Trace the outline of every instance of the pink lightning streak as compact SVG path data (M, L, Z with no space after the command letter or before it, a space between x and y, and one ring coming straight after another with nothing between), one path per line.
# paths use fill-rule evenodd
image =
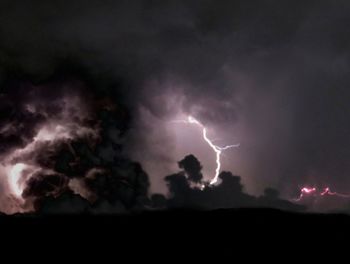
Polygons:
M232 148L237 147L241 144L229 145L222 147L218 146L213 143L213 140L209 139L207 135L207 130L205 126L193 117L192 116L188 116L188 118L189 119L180 121L181 122L183 122L197 125L199 127L202 129L203 138L208 145L212 148L216 155L216 165L215 174L213 178L210 182L210 185L216 184L218 180L218 178L221 168L221 155L223 151Z
M328 195L341 197L346 198L350 198L350 194L345 194L336 192L332 192L329 187L326 187L320 194L321 196Z
M316 192L316 188L312 188L304 187L300 190L300 194L298 198L292 199L295 201L301 201L304 196L307 195L315 194Z
M329 187L324 188L323 190L318 192L316 188L314 187L312 188L305 187L301 188L299 197L293 200L298 202L302 200L305 196L311 196L309 195L316 196L325 196L327 195L340 197L345 198L350 198L350 194L345 194L336 192L332 192Z

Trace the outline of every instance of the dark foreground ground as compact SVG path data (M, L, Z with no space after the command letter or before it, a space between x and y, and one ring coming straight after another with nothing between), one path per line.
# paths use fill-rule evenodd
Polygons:
M53 234L62 235L66 232L71 232L82 236L96 233L98 236L118 234L118 236L128 236L131 234L142 234L146 236L177 236L184 232L192 235L191 236L209 237L224 234L230 235L261 234L282 234L308 237L312 235L326 236L327 232L337 235L346 235L350 228L350 216L346 214L332 214L298 213L288 212L272 209L221 209L212 211L179 210L165 211L152 211L135 213L128 215L92 215L88 214L78 215L16 215L10 216L0 215L0 227L6 226L8 230L13 230L13 232L36 233L44 231L48 235Z
M235 254L239 248L251 249L256 248L264 249L264 252L273 252L278 247L286 249L290 252L299 252L302 247L311 255L316 253L308 249L317 245L324 245L339 243L345 243L350 248L348 241L350 237L350 216L341 214L303 214L286 212L270 209L233 209L231 210L219 210L207 212L183 210L173 211L135 213L131 215L114 216L110 215L82 215L78 216L60 215L42 216L28 215L6 216L0 217L1 239L11 245L31 245L41 252L45 247L45 252L53 252L59 256L60 251L73 253L80 252L84 255L95 253L97 248L112 254L118 254L126 249L137 255L140 249L145 249L150 255L165 251L175 255L187 252L203 255L224 254ZM326 254L326 251L320 250L317 254Z

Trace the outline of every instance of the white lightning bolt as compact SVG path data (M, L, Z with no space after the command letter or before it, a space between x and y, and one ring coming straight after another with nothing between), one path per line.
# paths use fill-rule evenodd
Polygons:
M216 155L216 165L215 174L214 178L210 181L210 185L216 184L218 180L218 178L221 168L221 163L220 159L222 152L223 151L232 148L237 147L241 144L229 145L222 147L218 146L213 143L213 140L210 140L207 136L207 130L205 126L193 117L192 116L188 116L188 120L183 120L182 122L198 125L202 130L203 138L214 151Z

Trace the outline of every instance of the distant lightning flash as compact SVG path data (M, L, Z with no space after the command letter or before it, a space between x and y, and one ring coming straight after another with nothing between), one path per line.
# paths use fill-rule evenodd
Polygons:
M292 199L295 201L301 201L303 197L307 195L312 195L310 194L314 195L316 192L316 188L312 188L304 187L300 190L300 194L298 198Z
M10 181L10 185L12 189L14 194L17 196L21 196L22 192L22 190L19 185L19 180L23 171L26 167L26 165L21 163L19 163L12 167L9 173L10 177L11 177Z
M337 192L332 192L329 187L327 187L323 190L324 191L319 194L322 196L328 195L332 196L336 196L346 198L350 198L350 194L339 193Z
M193 117L192 116L188 116L188 118L189 119L180 121L181 122L183 122L197 125L198 126L202 129L203 138L207 143L214 151L216 155L216 167L215 174L214 178L210 181L210 185L216 184L218 180L218 178L221 168L221 162L220 158L222 153L222 151L232 148L237 147L241 144L229 145L222 147L218 146L213 143L213 140L210 140L207 135L207 130L205 126Z
M350 194L345 194L336 192L332 192L329 187L324 188L322 191L318 192L317 193L317 189L313 187L313 188L304 187L300 190L300 194L298 198L294 199L294 201L300 201L306 196L325 196L327 195L332 196L336 196L344 198L350 198Z

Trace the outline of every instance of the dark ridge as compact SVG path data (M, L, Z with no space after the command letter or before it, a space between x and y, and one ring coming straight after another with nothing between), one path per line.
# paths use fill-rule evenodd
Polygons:
M100 226L101 229L122 223L128 225L138 223L139 228L146 225L155 226L159 224L175 224L184 227L188 224L199 227L209 224L219 229L227 228L230 226L234 229L237 223L248 225L255 222L258 226L264 224L271 226L277 223L281 224L280 221L298 224L310 224L315 223L315 226L322 223L327 225L325 229L331 228L338 229L344 224L348 224L350 220L350 215L343 213L317 213L293 212L270 208L240 208L208 210L195 210L191 208L184 208L180 209L154 210L135 211L119 214L95 214L90 212L86 212L81 214L43 214L33 213L8 215L0 214L0 224L4 226L11 225L19 225L46 224L50 225L59 222L63 224L69 223L77 227L77 231L86 224L91 222L97 224L105 223L107 226ZM260 222L265 219L267 222ZM329 226L332 222L334 225ZM253 229L257 229L256 225Z
M313 248L320 250L325 247L329 253L329 244L337 245L347 240L350 234L349 228L350 216L343 214L329 214L297 213L271 209L243 208L239 209L221 209L210 211L179 209L173 210L137 212L121 215L45 215L30 214L24 215L0 216L0 224L3 228L2 238L10 248L21 238L26 238L33 243L25 248L40 248L57 255L57 248L64 247L66 253L70 252L73 256L86 257L94 254L99 258L120 256L126 252L128 257L162 256L175 257L193 255L197 258L219 258L229 256L237 256L242 253L257 254L259 258L268 255L269 258L277 252L286 252L292 256L295 252L310 254Z

